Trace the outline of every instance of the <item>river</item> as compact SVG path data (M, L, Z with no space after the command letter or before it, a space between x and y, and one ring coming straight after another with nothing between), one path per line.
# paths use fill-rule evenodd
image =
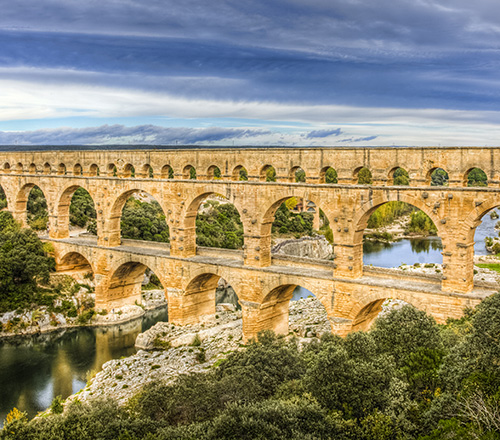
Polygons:
M0 427L8 412L14 407L27 412L30 417L47 408L55 396L60 395L64 398L84 388L89 373L99 371L106 361L135 353L134 345L137 334L146 330L157 322L167 320L167 311L163 309L149 312L141 319L116 326L103 328L77 328L59 332L0 341ZM420 263L442 263L441 240L435 237L424 239L403 239L394 243L364 242L364 264L371 264L381 267L396 267L403 263L409 264ZM479 255L485 255L484 237L496 235L494 228L497 220L493 220L487 215L476 231L475 253ZM313 294L299 286L294 292L293 301Z
M27 412L30 417L47 408L55 396L60 395L64 398L84 388L89 375L100 370L103 364L109 360L131 355L136 352L134 347L136 336L158 322L168 320L166 308L148 311L143 317L130 322L109 327L93 328L86 327L69 329L45 334L8 339L0 342L0 425L1 427L7 413L14 407Z

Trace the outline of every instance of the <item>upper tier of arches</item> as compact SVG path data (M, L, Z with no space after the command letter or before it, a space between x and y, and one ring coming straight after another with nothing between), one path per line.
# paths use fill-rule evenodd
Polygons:
M386 148L338 148L312 149L278 149L260 150L256 149L198 150L152 151L46 152L18 152L0 153L0 174L21 174L136 179L181 179L243 181L280 182L303 184L323 184L393 186L407 185L414 186L442 185L456 187L500 185L500 148ZM432 176L437 170L441 173L441 178Z

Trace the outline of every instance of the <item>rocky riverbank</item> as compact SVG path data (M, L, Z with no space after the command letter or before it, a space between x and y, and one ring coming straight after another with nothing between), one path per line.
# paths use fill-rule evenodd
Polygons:
M171 382L180 374L205 371L226 357L231 352L243 348L241 312L236 310L232 304L218 304L215 316L207 317L197 324L181 326L160 322L147 331L138 335L135 345L140 349L136 354L127 358L113 360L104 364L102 370L94 376L83 390L69 398L83 401L97 397L110 396L124 403L148 383L155 380ZM289 318L290 334L298 337L301 344L332 330L324 308L315 297L291 302Z

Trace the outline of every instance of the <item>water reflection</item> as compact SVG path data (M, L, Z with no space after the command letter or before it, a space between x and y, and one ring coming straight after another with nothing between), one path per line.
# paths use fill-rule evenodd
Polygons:
M168 320L166 308L147 313L143 318L116 326L96 329L88 328L79 328L53 333L6 340L0 346L0 425L4 420L6 415L14 406L32 416L48 407L55 396L60 395L64 398L84 388L89 372L98 372L106 361L135 353L134 345L137 334L148 329L156 322Z

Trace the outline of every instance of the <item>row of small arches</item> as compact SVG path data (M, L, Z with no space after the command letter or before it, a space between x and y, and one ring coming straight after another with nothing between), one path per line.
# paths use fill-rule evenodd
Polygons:
M136 169L131 163L127 164L119 169L114 163L108 164L105 170L101 170L97 164L92 164L85 170L81 164L75 164L72 169L68 169L64 163L54 166L47 162L41 168L32 163L25 169L21 162L13 166L6 162L1 169L3 173L22 173L51 175L98 176L133 178L149 178L174 179L176 175L173 168L169 165L165 165L160 169L159 177L150 164L143 165L140 169ZM487 177L485 172L479 168L471 168L464 174L463 186L487 186ZM427 174L426 183L434 186L446 186L449 180L448 173L441 168L432 168ZM406 170L396 166L389 173L387 180L388 184L397 185L410 185L410 178ZM367 185L373 184L372 173L367 167L359 167L354 170L352 183ZM338 180L337 171L332 167L327 166L320 170L319 183L336 184ZM305 172L300 166L291 167L288 177L289 182L307 183L307 177ZM266 165L261 168L259 175L259 181L275 182L277 176L276 169L271 165ZM241 181L249 180L248 171L240 164L234 168L230 180ZM213 165L208 168L204 178L211 180L223 179L219 166ZM186 179L197 179L197 172L195 167L191 165L185 165L179 178Z

